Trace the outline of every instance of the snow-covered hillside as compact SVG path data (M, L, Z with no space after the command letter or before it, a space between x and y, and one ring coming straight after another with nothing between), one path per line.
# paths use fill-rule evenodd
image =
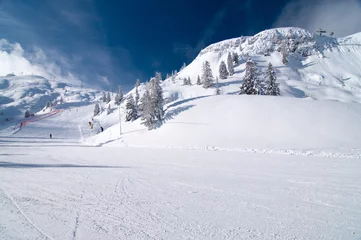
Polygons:
M155 147L170 148L234 150L244 151L248 149L265 150L275 149L280 150L308 150L317 152L327 150L361 148L361 106L356 103L341 103L327 100L321 101L302 99L273 97L269 96L219 96L210 96L184 100L168 105L163 126L150 132L140 123L140 119L134 122L122 123L123 136L119 136L119 123L104 132L88 139L88 143L94 145L106 143L112 146Z
M87 89L56 81L46 79L40 76L32 76L10 76L0 77L0 115L1 129L8 126L18 125L24 118L24 114L27 109L32 113L37 113L40 115L49 112L50 109L43 110L48 101L57 105L52 107L52 109L66 109L89 105L97 101L99 101L102 95L100 90ZM92 111L89 111L90 116Z
M200 86L182 86L184 77L190 77L194 85L198 76L201 76L202 65L206 60L210 63L214 76L218 76L220 63L227 60L228 53L237 52L240 57L239 65L235 67L235 74L226 80L220 80L220 86L222 94L234 94L238 91L244 75L245 65L248 56L255 61L263 73L269 62L273 64L279 81L281 85L281 95L300 98L327 99L345 102L361 102L361 33L342 38L336 38L316 35L306 30L297 28L279 28L264 31L254 36L236 38L213 44L206 48L184 69L178 73L175 84L168 78L163 84L167 96L171 99L184 99L201 95L214 94L214 89L205 90ZM282 48L286 52L288 61L286 65L282 63Z

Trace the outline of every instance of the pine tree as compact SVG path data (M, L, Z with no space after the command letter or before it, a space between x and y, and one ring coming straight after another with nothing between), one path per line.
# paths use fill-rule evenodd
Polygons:
M115 101L114 99L116 105L120 105L123 100L123 93L121 88L120 86L117 95L116 93L115 99Z
M100 107L98 103L95 104L94 112L94 116L97 116L100 112Z
M156 77L158 81L161 82L162 80L162 76L160 72L156 72L155 79Z
M279 83L277 83L276 73L275 72L271 63L270 62L266 71L266 78L265 83L266 81L266 86L265 95L269 95L276 96L280 95Z
M229 74L227 70L227 67L224 61L221 61L219 68L219 76L221 79L225 79L227 78Z
M234 73L233 59L232 58L231 53L228 53L227 61L228 71L230 76L232 76Z
M197 81L197 85L201 85L202 83L199 75L198 74Z
M190 77L188 77L187 82L187 84L191 86L192 84Z
M106 103L109 103L111 100L110 94L108 91L106 99Z
M141 100L142 118L141 116L142 124L144 125L150 130L154 128L154 114L153 107L152 107L150 94L148 89L149 85L149 83L146 88L145 92L142 97Z
M187 78L183 78L183 85L188 85Z
M181 71L186 68L186 63L183 63L183 64L180 70Z
M241 86L240 94L255 95L259 94L258 93L257 87L258 75L259 75L258 70L254 61L250 58L247 61L246 66L246 70L242 85Z
M63 101L64 103L62 96L59 101L61 105L62 103L63 105Z
M163 91L157 78L152 78L149 84L150 86L149 90L151 99L151 104L154 109L154 112L155 122L157 122L160 124L163 119L164 112L163 107Z
M238 53L234 52L233 51L232 58L234 65L238 65L239 61L239 57Z
M136 120L138 116L137 115L137 110L134 99L132 95L130 95L127 100L126 105L126 121L132 121Z
M166 79L170 78L171 77L169 73L166 74Z
M202 72L202 77L201 77L204 89L205 88L209 88L213 86L213 80L214 82L212 71L210 67L210 65L208 61L205 61L203 65Z
M111 108L110 104L108 104L107 110L107 114L108 116L111 112Z
M103 92L103 97L102 98L103 102L107 102L107 99L106 94L107 93Z

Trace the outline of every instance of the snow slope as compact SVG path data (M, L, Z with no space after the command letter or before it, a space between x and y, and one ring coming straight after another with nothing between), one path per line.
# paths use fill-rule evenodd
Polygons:
M112 141L111 145L165 147L188 148L212 148L245 149L249 148L264 149L307 149L311 150L353 148L361 148L361 105L354 103L343 103L332 101L319 101L304 99L263 96L246 96L220 95L189 99L170 104L167 109L163 126L153 131L147 131L144 126L140 124L140 120L130 123L122 123L123 134L120 139L118 124L87 140L91 144L99 144Z
M284 156L277 154L263 154L199 150L133 148L44 146L41 142L32 146L16 147L17 143L7 142L0 150L0 239L30 239L160 239L215 239L271 239L358 240L361 236L361 190L360 159L325 158L304 156ZM12 138L0 137L0 141L7 141Z

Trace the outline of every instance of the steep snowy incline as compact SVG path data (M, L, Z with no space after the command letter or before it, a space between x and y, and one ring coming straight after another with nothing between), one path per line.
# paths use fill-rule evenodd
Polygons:
M119 124L115 125L104 132L87 140L91 144L101 144L107 142L111 145L115 145L190 148L214 148L237 149L255 148L260 149L310 149L319 150L326 149L361 148L361 108L360 104L344 103L332 101L319 101L293 98L262 96L244 96L223 95L183 100L169 105L165 115L165 122L161 128L151 131L147 131L144 126L140 125L140 120L130 123L122 123L123 135L119 139Z

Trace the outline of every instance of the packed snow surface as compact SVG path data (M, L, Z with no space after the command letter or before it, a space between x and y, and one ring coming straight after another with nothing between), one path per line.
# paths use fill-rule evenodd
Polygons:
M271 239L361 239L361 190L360 159L351 158L290 156L265 153L247 153L200 150L137 148L119 148L107 147L99 148L72 146L65 147L47 140L43 142L24 147L16 147L17 141L33 142L31 138L20 139L1 137L0 160L0 239L7 239Z

